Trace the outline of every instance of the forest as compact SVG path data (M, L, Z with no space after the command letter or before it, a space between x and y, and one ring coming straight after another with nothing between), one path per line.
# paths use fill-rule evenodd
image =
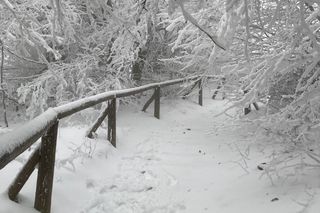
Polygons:
M157 82L199 76L206 87L211 87L214 80L215 94L223 94L226 104L214 117L225 116L232 117L231 122L243 122L254 127L260 133L281 147L281 152L277 149L268 163L267 176L277 175L283 169L320 169L320 148L319 144L320 126L320 0L62 0L0 0L0 127L4 129L9 127L17 121L33 119L50 108L60 106L84 98L110 91L131 88ZM139 102L139 97L121 99L120 105L126 106L130 104ZM103 112L104 104L94 109ZM183 90L188 91L192 85L186 85ZM172 95L168 89L163 95Z

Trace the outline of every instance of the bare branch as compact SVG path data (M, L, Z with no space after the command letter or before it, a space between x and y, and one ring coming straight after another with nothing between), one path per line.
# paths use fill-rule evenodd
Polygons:
M178 3L182 11L184 18L189 21L201 31L205 33L214 43L216 45L220 48L224 50L226 50L226 49L222 43L218 41L218 40L217 36L213 35L210 33L205 29L201 26L199 24L192 15L187 12L184 8L184 6L182 2L180 1L176 2Z

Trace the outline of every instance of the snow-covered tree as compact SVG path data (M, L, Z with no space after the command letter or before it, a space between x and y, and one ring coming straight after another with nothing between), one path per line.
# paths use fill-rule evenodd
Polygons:
M151 81L197 74L207 74L226 79L225 86L232 94L233 107L244 107L253 102L265 103L266 113L256 122L269 132L289 138L293 144L308 144L312 140L315 144L319 125L319 56L320 2L315 0L227 0L223 1L215 0L146 0L97 0L87 1L69 0L65 1L55 0L45 1L5 0L0 3L1 40L5 49L4 78L8 97L17 98L28 106L27 112L31 117L50 107L107 90L122 88Z

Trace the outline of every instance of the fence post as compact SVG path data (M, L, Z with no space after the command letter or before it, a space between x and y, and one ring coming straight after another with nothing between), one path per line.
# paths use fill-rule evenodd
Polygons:
M50 213L51 209L51 201L53 184L54 170L55 158L56 146L58 127L58 122L57 122L49 128L41 140L40 151L40 157L38 170L38 174L36 190L35 201L34 208L43 213Z
M203 106L203 89L202 85L203 87L202 83L202 79L201 78L198 82L199 88L199 93L198 102L200 106Z
M12 184L10 186L8 190L8 195L10 199L10 200L18 202L17 201L17 196L32 173L35 169L37 164L39 163L40 157L40 152L38 147L31 155L31 156L14 180Z
M146 103L143 107L142 111L145 112L146 112L147 109L150 105L155 99L155 92L154 92L151 97Z
M96 131L102 123L104 119L108 116L109 112L109 108L107 106L100 114L99 116L93 124L88 130L86 134L87 137L89 138L93 138L93 133L96 132Z
M116 146L116 98L113 98L112 100L108 102L109 113L108 116L108 135L107 137L108 139L115 148Z
M158 118L159 120L160 118L160 94L161 96L160 92L161 92L160 86L159 86L155 88L155 92L154 93L155 97L154 106L154 117Z

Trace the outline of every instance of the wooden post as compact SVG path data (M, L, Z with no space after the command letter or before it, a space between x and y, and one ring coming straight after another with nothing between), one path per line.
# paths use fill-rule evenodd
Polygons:
M221 88L223 89L222 98L223 99L225 99L225 92L223 88L226 83L226 79L227 78L223 77L219 80L218 85L215 91L214 92L213 97L212 95L212 99L215 99L218 93L221 89Z
M160 86L159 86L155 88L155 93L154 91L155 96L154 109L154 117L158 118L159 120L160 118L160 99L161 93L160 95L161 89L160 91Z
M259 107L257 103L255 102L253 102L253 106L254 106L256 110L259 110Z
M108 104L109 111L108 120L108 134L107 138L115 148L116 146L116 98L113 98Z
M147 109L150 105L155 99L155 93L157 92L154 92L150 99L149 99L143 107L142 111L145 112L146 112Z
M40 151L40 158L38 172L38 176L36 190L35 201L34 208L43 213L50 213L51 209L51 201L53 184L54 170L55 158L56 146L58 127L58 121L49 128L41 140Z
M219 84L214 92L213 97L212 95L212 99L216 99L215 98L217 95L222 86Z
M109 108L107 106L100 114L99 116L94 123L88 130L86 134L87 137L89 138L93 138L93 134L98 128L102 123L104 119L108 116L109 112Z
M203 92L202 83L202 79L200 79L198 83L199 87L199 98L198 102L200 106L203 106Z
M11 200L17 202L18 202L17 197L18 193L20 192L26 182L27 181L34 170L40 159L40 148L37 148L31 155L31 156L28 160L24 166L20 171L13 182L10 186L8 191L8 195Z

